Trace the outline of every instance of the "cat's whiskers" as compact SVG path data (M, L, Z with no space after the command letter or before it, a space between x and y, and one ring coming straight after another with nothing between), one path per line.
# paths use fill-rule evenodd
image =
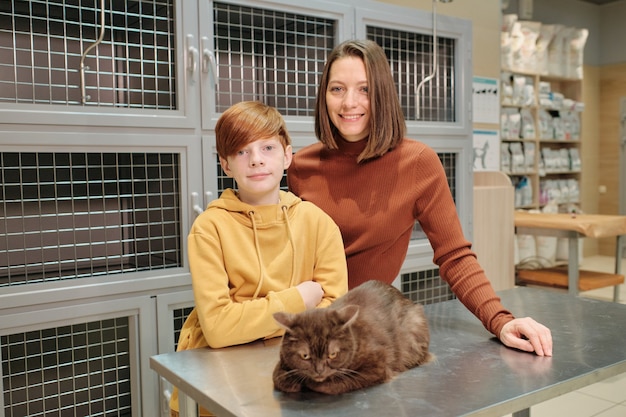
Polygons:
M285 379L294 375L294 374L298 375L301 379L305 380L306 378L307 377L301 374L301 370L297 369L292 369L290 370L285 372L281 374L275 376L276 378L280 380Z
M355 370L350 369L346 368L339 368L341 369L337 369L337 371L335 375L342 377L346 379L353 379L353 380L362 375L361 374L361 373Z

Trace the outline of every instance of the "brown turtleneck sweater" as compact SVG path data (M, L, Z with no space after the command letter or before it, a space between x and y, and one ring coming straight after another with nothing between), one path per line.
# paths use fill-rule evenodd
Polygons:
M356 158L364 148L366 140L354 143L340 141L338 150L329 150L320 143L313 144L297 152L288 171L288 182L290 190L303 199L313 202L331 216L339 226L343 237L348 265L349 288L353 288L363 282L374 279L390 283L396 278L405 259L413 226L417 219L426 234L434 251L434 262L439 266L441 276L460 300L483 324L487 330L498 336L504 324L513 319L512 314L504 308L479 264L469 242L465 239L443 167L437 154L421 142L405 139L398 147L379 158L357 165Z

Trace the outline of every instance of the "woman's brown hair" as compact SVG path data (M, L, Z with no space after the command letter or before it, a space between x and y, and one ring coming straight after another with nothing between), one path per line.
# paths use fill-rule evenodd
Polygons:
M244 101L235 104L228 108L218 120L215 128L217 153L221 158L226 158L235 154L247 144L260 139L265 139L278 136L284 149L292 143L283 118L277 109L257 101Z
M315 133L319 141L331 149L338 149L337 140L341 135L330 119L327 109L326 100L330 69L336 60L346 57L358 57L364 62L368 83L368 90L370 105L370 123L369 136L366 147L358 157L357 163L381 156L398 145L405 136L406 126L389 63L383 50L376 42L369 40L348 40L333 48L328 58L323 71L317 96L315 112Z

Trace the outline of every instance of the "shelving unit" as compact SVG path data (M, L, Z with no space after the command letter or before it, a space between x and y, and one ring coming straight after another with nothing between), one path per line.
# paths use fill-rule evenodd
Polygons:
M501 170L509 175L515 188L515 209L540 209L551 200L562 206L579 203L582 169L580 155L581 151L580 122L583 105L581 101L582 95L582 80L578 79L549 76L533 73L503 69L501 80L501 107Z

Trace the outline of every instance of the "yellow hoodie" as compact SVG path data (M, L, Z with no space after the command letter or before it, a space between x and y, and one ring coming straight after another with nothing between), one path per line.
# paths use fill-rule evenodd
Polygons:
M344 248L340 232L333 220L314 204L302 200L290 192L280 191L280 204L265 206L252 206L241 202L233 190L227 189L196 219L188 236L189 263L195 301L195 307L185 322L180 333L178 351L208 346L216 348L246 343L259 339L280 336L283 332L273 319L273 313L280 311L297 313L305 310L304 302L295 286L302 282L312 280L320 283L325 294L318 307L325 307L347 291L347 271ZM178 411L177 393L175 389L170 406Z

